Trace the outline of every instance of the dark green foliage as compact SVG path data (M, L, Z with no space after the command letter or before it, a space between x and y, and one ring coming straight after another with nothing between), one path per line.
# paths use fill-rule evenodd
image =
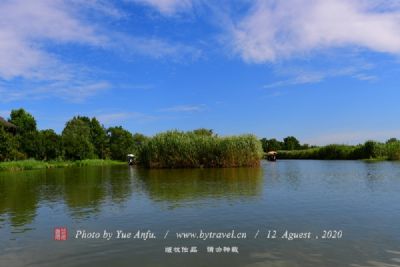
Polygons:
M301 148L300 142L294 137L293 136L289 136L283 139L283 148L286 150L296 150Z
M94 149L94 153L96 158L104 159L109 157L110 152L109 151L108 143L108 139L106 130L100 123L97 119L93 117L92 119L86 116L77 116L76 119L80 119L81 120L87 124L90 130L90 140L93 145Z
M135 140L132 134L128 131L119 126L120 127L110 127L107 132L108 133L110 152L112 159L122 160L126 160L126 156L131 153L135 153L135 149L139 144L135 143ZM141 139L137 137L136 141L140 141Z
M388 160L400 160L400 141L399 141L395 140L397 141L387 143L386 146L386 152Z
M283 142L281 142L273 138L274 139L268 139L264 138L260 140L262 144L263 150L265 152L273 151L277 151L283 149Z
M206 135L201 135L191 132L169 131L154 136L144 143L138 156L139 162L142 165L149 168L185 168L208 167L226 167L257 166L262 155L262 150L261 143L252 135L247 135L227 137L221 137Z
M17 110L12 110L11 113L9 122L10 122L17 126L17 132L21 134L28 132L36 131L37 129L36 121L32 115L24 110L25 109L19 109Z
M391 138L387 140L386 143L387 144L391 143L395 143L399 141L399 140L395 138Z
M11 118L8 122L1 118L0 131L0 161L20 160L30 158L47 161L52 160L63 160L105 159L111 158L125 161L127 154L132 153L137 154L147 137L138 133L134 135L120 127L112 127L107 131L96 118L91 118L84 116L77 116L67 122L61 136L57 134L52 130L46 130L38 131L36 127L36 121L32 115L22 109L11 111Z
M18 147L16 138L10 133L2 126L0 126L0 161L6 161L18 159L21 157L23 158L23 156L19 155L18 151L17 150Z
M16 134L17 141L19 145L18 150L23 153L29 158L36 157L36 151L38 144L37 145L38 135L36 121L32 115L27 112L23 109L16 110L12 110L11 113L9 122L17 126Z
M67 122L65 127L62 133L62 140L66 158L69 159L75 160L90 159L95 157L94 147L91 141L91 134L89 125L86 121L78 117L74 117L73 119Z
M38 145L36 153L37 154L36 158L42 160L53 160L61 158L63 156L63 152L62 141L61 136L57 135L53 130L49 129L47 130L43 130L38 133Z
M91 141L94 146L96 156L101 159L103 159L108 158L110 153L108 143L108 139L107 134L105 129L96 118L92 118L90 121L89 125L90 129Z

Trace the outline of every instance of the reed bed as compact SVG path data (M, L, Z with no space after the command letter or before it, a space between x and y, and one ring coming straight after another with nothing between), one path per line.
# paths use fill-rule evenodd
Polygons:
M251 166L258 166L262 157L262 147L260 141L253 135L246 135L223 137L219 137L215 135L200 135L192 132L168 131L156 135L145 142L142 146L139 152L138 159L139 164L144 167L149 168L219 168Z
M333 160L357 160L361 159L372 160L400 160L400 142L383 143L371 141L368 141L363 144L354 146L348 145L341 145L335 144L314 148L302 150L278 151L278 159L310 159Z

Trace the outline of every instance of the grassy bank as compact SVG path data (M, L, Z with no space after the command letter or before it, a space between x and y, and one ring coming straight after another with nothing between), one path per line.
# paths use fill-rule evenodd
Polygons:
M69 161L48 161L28 160L16 161L0 162L0 171L12 171L29 170L42 169L55 168L72 167L95 166L115 165L122 164L126 164L125 162L110 160L88 159L89 160Z
M262 149L260 141L254 135L246 135L226 137L219 137L215 135L201 135L191 132L170 131L158 134L146 141L142 146L139 153L138 158L140 165L147 168L196 168L203 167L207 168L222 167L230 167L255 166L259 165L262 154Z
M400 160L400 142L381 143L372 141L365 142L367 143L354 146L346 145L329 145L315 148L300 150L282 151L278 151L278 159L310 159L333 160L358 160L362 159L370 161L395 160Z

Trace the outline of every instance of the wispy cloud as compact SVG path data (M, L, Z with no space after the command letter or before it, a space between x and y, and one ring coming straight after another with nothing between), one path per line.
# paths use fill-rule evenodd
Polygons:
M328 76L321 73L305 73L305 72L299 74L293 78L282 80L277 81L263 86L265 88L272 88L289 86L303 84L317 83L320 82Z
M338 64L335 61L328 58L324 61L323 68L316 66L309 66L306 64L300 64L296 67L296 63L286 64L280 64L274 67L276 75L285 77L286 78L264 85L263 88L272 88L292 86L296 85L313 84L322 82L330 78L341 77L350 77L362 81L372 81L378 78L370 73L375 67L374 65L366 62L354 59L346 55L347 58L342 60L346 64Z
M159 110L162 112L174 112L187 113L204 111L206 109L206 105L202 104L198 105L179 105L166 108Z
M153 121L159 119L157 118L159 117L146 114L139 112L118 112L114 113L101 113L96 115L96 118L102 123L103 123L107 125L111 125L128 121L133 120L137 122L146 122Z
M233 22L229 27L233 50L240 55L245 61L257 63L272 62L283 59L307 54L311 52L329 48L353 46L386 53L400 55L400 5L393 4L384 9L380 8L385 2L379 1L381 5L377 4L373 1L356 0L352 1L342 0L300 0L274 1L258 0L245 17Z
M192 8L194 0L129 0L129 1L150 6L156 9L161 13L164 15L170 16L175 14L179 12L185 11Z
M45 79L50 79L57 78L57 75L50 75L57 71L60 73L66 68L54 55L46 51L41 44L44 40L61 44L74 43L87 45L100 46L107 42L107 37L100 34L94 26L84 22L75 15L73 10L64 1L58 0L24 1L20 0L13 1L2 1L0 4L0 22L1 26L0 31L0 77L7 79L11 79L16 77Z
M0 1L0 80L4 81L0 86L0 102L17 101L23 99L38 99L50 97L58 97L69 101L78 102L83 101L88 97L93 96L100 92L113 87L113 85L105 79L100 79L91 77L97 71L89 65L78 65L65 61L51 49L52 45L76 45L95 48L107 52L119 52L125 58L133 57L140 55L156 59L167 58L174 60L186 59L190 58L195 59L201 57L201 51L191 46L165 40L155 37L138 36L112 31L105 25L96 21L97 16L108 17L112 19L124 19L127 15L119 9L113 6L111 2L100 0L74 0L70 1L62 0L34 0L30 1L16 0ZM20 82L23 86L15 87L15 81Z
M371 75L360 73L362 74L357 74L353 76L355 78L362 81L374 81L378 80L378 77L375 75Z
M110 88L111 86L108 82L102 81L68 81L66 82L54 82L50 83L46 82L41 85L37 84L32 86L28 86L23 89L17 88L5 88L0 86L0 102L8 102L24 100L36 100L50 98L60 98L64 99L68 101L77 103L82 102L88 98Z
M184 44L177 42L173 42L166 40L154 37L140 37L132 36L125 34L116 33L112 34L114 42L109 46L117 51L119 51L126 56L144 55L156 59L160 59L167 58L174 61L179 61L183 59L188 60L195 60L199 59L202 55L202 51L194 46Z

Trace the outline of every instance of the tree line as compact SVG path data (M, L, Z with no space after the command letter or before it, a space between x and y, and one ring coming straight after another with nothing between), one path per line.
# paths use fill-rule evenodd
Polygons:
M31 158L39 160L71 160L94 159L102 159L125 160L128 153L136 153L140 145L147 137L139 133L132 134L121 126L105 128L95 117L91 118L84 116L76 116L67 122L61 134L57 134L53 129L38 130L36 121L34 117L23 109L11 110L9 121L0 120L0 161L21 160Z
M280 141L274 138L270 139L264 138L260 139L264 152L274 151L289 150L298 150L307 149L315 147L316 146L311 146L308 144L301 144L299 140L296 137L292 136L288 136L283 139L283 141Z
M331 144L324 146L311 146L307 144L301 144L294 136L290 136L283 139L283 141L279 141L275 139L268 139L264 138L259 141L261 141L264 152L275 151L279 151L278 156L279 159L313 159L342 160L372 159L391 160L400 160L400 141L395 138L391 138L384 142L380 142L369 140L361 144L355 145Z

